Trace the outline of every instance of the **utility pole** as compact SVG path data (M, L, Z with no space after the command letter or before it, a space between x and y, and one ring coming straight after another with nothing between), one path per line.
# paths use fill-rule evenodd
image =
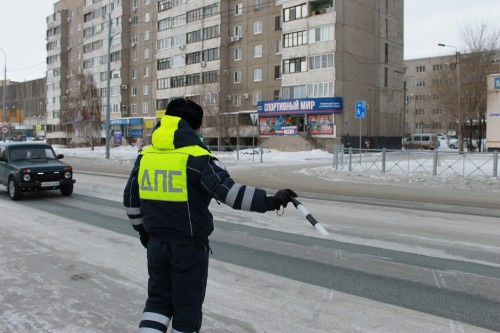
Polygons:
M456 66L457 92L457 114L459 126L459 153L463 153L463 141L464 143L462 129L463 131L463 119L461 111L461 103L460 80L460 52L459 52L457 47L451 45L447 45L439 42L438 46L443 47L450 47L455 49L456 62Z

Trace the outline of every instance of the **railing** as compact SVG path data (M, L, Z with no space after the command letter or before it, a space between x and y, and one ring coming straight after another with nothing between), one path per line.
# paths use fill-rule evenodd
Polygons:
M372 172L413 175L446 176L458 175L464 177L482 176L491 177L498 177L498 152L485 153L467 152L460 153L451 151L443 151L435 150L431 151L397 150L381 149L383 150L345 148L340 145L334 146L333 169L338 170Z
M248 160L254 162L263 162L263 151L262 147L242 146L237 145L235 146L207 146L214 154L220 158L228 159L243 160Z

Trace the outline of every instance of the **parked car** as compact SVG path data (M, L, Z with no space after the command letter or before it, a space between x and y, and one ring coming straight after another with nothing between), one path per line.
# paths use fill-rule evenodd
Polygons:
M23 192L33 191L59 190L63 196L70 196L73 191L73 185L74 183L72 167L60 160L65 156L61 154L56 155L51 145L45 143L31 142L0 142L0 184L6 185L9 196L13 200L20 200Z
M459 139L457 138L450 138L448 143L448 147L451 149L458 149L459 147ZM472 144L472 149L474 150L478 148L477 141L476 139L472 139L470 142L471 146ZM466 149L467 149L468 140L464 138L463 146L465 150Z
M419 133L417 134L413 134L408 138L404 141L403 147L406 149L417 149L424 150L428 149L433 150L439 148L439 141L437 135L432 133Z

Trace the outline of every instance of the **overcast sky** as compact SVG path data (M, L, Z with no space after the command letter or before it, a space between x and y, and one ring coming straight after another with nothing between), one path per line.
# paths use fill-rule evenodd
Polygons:
M500 0L405 0L405 59L448 54L453 53L455 49L438 47L437 42L461 47L463 26L485 21L495 28L500 30L500 25L497 21L500 10ZM46 25L46 17L53 13L53 5L56 0L30 0L26 1L14 0L0 0L0 48L4 50L7 61L7 78L16 81L30 80L44 77L46 68L45 62L46 56L45 45ZM5 60L0 50L1 77L3 81L3 72Z

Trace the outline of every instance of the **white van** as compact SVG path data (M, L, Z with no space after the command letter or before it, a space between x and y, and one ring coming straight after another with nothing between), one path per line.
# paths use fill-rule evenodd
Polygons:
M410 138L406 139L403 146L406 149L413 149L428 150L426 149L433 150L439 148L439 140L437 134L431 133L417 133L411 135Z

